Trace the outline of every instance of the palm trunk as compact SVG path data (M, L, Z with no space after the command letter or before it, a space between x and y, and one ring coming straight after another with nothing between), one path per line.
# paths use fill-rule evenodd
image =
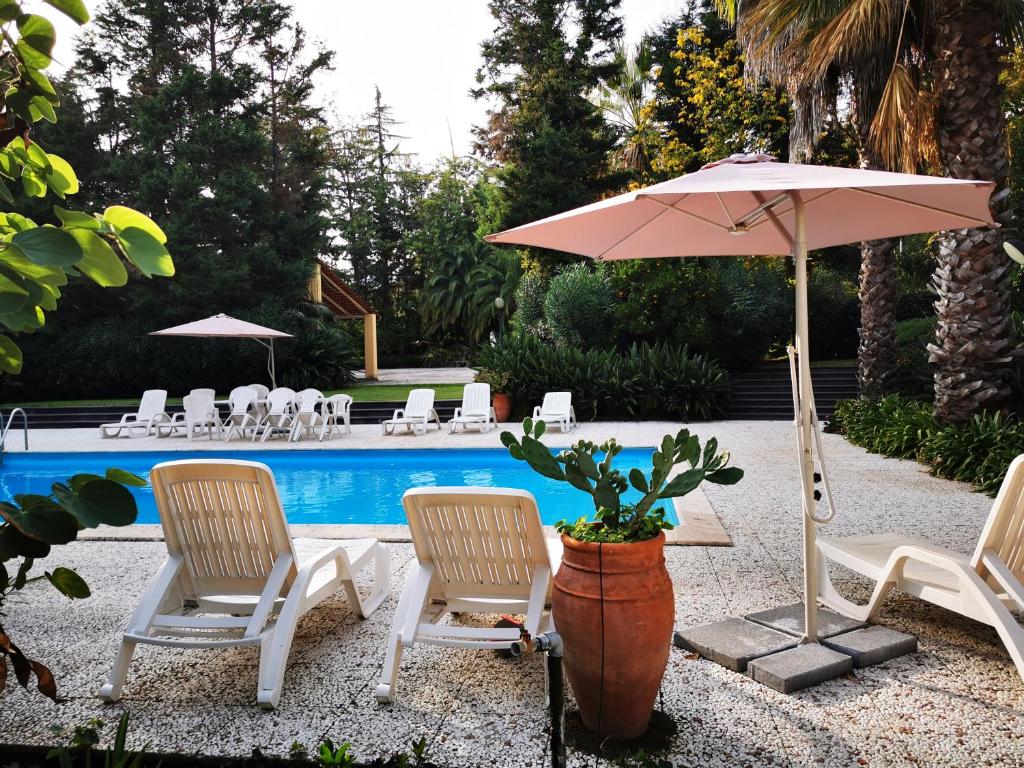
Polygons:
M946 423L962 423L983 409L1000 409L1010 397L1011 347L1009 336L1009 261L1001 246L1008 233L993 226L947 232L941 236L937 267L933 277L938 318L935 344L929 345L930 359L935 365L935 417ZM1008 225L1012 219L1007 186L1008 163L999 76L1004 47L999 33L1001 10L996 2L983 0L949 0L935 4L936 86L938 90L937 130L941 161L950 177L994 181L996 185L990 204L995 221Z
M889 238L861 242L861 267L859 277L859 292L860 318L857 374L860 396L877 400L895 390L897 353L896 340L896 303L898 294L894 243ZM863 85L854 92L854 114L859 136L859 161L862 168L870 170L886 170L881 158L869 140L870 125L878 100L878 94L870 92Z

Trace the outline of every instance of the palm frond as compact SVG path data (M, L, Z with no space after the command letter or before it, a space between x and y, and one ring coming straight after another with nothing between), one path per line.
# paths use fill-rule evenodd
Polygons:
M882 160L885 167L906 172L914 172L923 164L938 164L938 149L934 126L935 96L929 91L919 89L909 68L899 62L893 69L884 89L870 127L869 141Z
M891 49L893 40L898 33L902 17L909 4L909 0L851 0L843 11L835 16L808 40L804 69L808 78L823 77L830 66L847 64L864 56L866 50L880 52Z

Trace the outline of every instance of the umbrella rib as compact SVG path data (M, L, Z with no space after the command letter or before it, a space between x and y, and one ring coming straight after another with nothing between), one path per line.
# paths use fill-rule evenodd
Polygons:
M867 195L877 197L894 202L919 208L933 212L962 218L972 222L979 226L990 226L993 222L980 219L961 213L905 199L895 197L873 190L856 187L850 187L851 190L857 192Z
M725 202L720 194L716 192L714 193L716 198L720 204L724 213L725 213L726 217L730 223L730 229L736 229L736 224L725 203Z
M595 257L598 260L603 260L608 253L628 240L666 213L666 209L657 210L654 216L641 224L604 250Z
M642 195L638 195L637 199L649 199L668 210L671 210L683 215L714 227L724 232L730 232L730 228L686 210L681 209L672 204L668 204L653 196Z
M763 210L766 218L760 222L756 222L750 229L765 221L770 221L776 230L791 249L793 244L793 237L783 225L774 211L769 207L764 207ZM764 194L759 191L754 191L753 196L762 207L766 202ZM744 220L741 217L740 221Z

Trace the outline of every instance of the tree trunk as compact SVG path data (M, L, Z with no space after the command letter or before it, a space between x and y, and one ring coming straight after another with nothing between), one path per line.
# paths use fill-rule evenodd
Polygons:
M861 266L859 280L859 292L860 318L857 374L860 394L864 398L877 399L895 390L897 354L896 339L896 316L897 286L894 241L889 238L861 242ZM870 170L887 170L878 152L873 149L869 137L871 121L877 107L878 95L860 87L854 93L854 114L859 137L859 163L862 168Z
M1010 395L1011 347L1009 336L1009 261L1001 246L1008 233L993 226L943 233L933 283L938 298L935 303L938 318L936 341L928 347L931 362L935 363L935 415L944 423L962 423L981 410L1002 408ZM999 76L1005 46L999 30L1002 10L991 0L947 0L935 4L935 83L938 95L937 134L943 168L950 177L991 181L997 184L989 205L994 219L1005 225L1012 221L1007 185L1008 163Z

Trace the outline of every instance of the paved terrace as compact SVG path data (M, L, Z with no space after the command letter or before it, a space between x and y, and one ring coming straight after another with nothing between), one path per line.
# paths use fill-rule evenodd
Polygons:
M393 596L367 622L356 619L341 594L305 617L298 630L279 710L264 713L255 706L257 658L254 650L186 651L139 648L120 705L106 707L94 697L114 657L119 632L164 555L160 542L88 541L71 544L51 561L75 567L92 585L94 596L73 605L42 585L11 606L5 625L25 652L50 664L67 701L60 706L8 684L0 711L0 740L51 742L51 726L78 724L94 716L112 724L124 708L132 712L131 744L163 751L247 754L255 747L282 754L295 739L312 746L324 736L349 741L363 759L406 748L413 739L427 737L431 759L453 765L541 766L547 761L542 659L503 660L490 653L426 647L405 653L395 704L379 707L372 696L385 650L385 638L412 553L409 544L392 544ZM921 766L1024 766L1024 686L992 629L898 594L884 607L881 622L920 637L920 652L793 695L784 696L713 664L673 649L663 687L663 707L680 725L671 756L677 765L724 766ZM734 547L671 547L665 553L676 591L677 625L686 626L797 600L800 587L800 527L796 506L792 426L785 423L731 421L696 425L702 437L716 436L748 475L737 487L708 486L707 495L733 540ZM965 552L972 548L991 501L961 485L930 477L917 463L878 458L826 434L840 512L826 532L836 535L892 530L913 533ZM358 428L353 436L331 441L330 447L495 445L496 435L378 439ZM163 448L171 441L101 441L65 430L59 434L32 433L34 450ZM613 435L645 445L667 425L584 425L575 435ZM864 601L869 593L864 582L846 581L846 593ZM604 765L594 757L571 751L570 766Z

